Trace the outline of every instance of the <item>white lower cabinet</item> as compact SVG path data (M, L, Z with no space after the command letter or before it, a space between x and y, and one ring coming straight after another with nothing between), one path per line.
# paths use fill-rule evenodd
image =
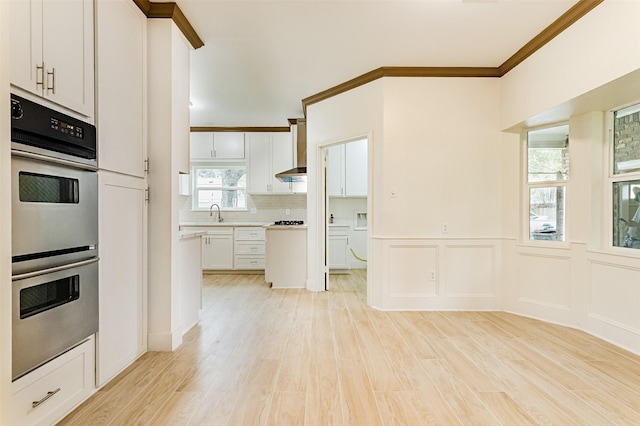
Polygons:
M265 232L264 228L243 227L241 228L235 228L235 240L234 245L235 265L235 269L254 270L263 270L265 266Z
M93 335L89 340L54 359L41 367L22 377L12 383L12 425L16 426L25 425L33 426L54 424L76 407L95 391L95 342Z
M202 270L226 270L233 269L234 248L233 231L233 227L217 227L207 229L207 235L202 236Z
M147 294L146 277L147 205L145 201L146 181L142 179L100 170L98 174L99 186L99 251L100 255L99 274L100 279L99 300L99 331L97 335L97 383L100 387L129 365L147 349Z
M181 230L199 230L208 233L202 236L202 267L203 271L228 270L265 270L265 229L258 226L237 226L233 227L219 226L183 226Z
M330 226L328 239L329 241L329 255L328 266L331 272L339 272L341 271L346 272L349 268L349 239L348 234L349 226Z

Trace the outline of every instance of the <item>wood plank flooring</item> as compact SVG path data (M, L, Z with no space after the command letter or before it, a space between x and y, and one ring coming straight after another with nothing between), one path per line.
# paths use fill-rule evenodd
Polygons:
M147 353L58 424L63 425L283 425L550 425L640 425L640 358L583 332L501 312L382 312L371 309L364 304L365 275L357 270L348 275L332 276L332 291L315 294L304 290L271 290L261 275L204 275L204 304L200 324L185 335L183 345L174 353Z

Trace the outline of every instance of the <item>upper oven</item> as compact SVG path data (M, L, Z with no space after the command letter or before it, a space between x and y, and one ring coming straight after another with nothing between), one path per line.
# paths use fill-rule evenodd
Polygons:
M12 271L14 275L72 263L97 256L98 232L98 186L96 168L96 131L94 126L44 106L12 94L11 98L12 196Z

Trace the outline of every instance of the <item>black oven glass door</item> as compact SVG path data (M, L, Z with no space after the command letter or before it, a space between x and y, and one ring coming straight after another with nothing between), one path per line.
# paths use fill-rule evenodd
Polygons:
M16 379L82 342L87 338L98 331L98 299L99 295L98 282L98 259L96 258L73 264L33 273L24 274L12 277L12 378Z
M67 277L24 288L20 290L20 319L24 319L29 317L73 301L79 299L80 295L80 275L73 275Z
M98 228L98 192L97 173L93 171L44 161L13 154L12 162L12 273L17 274L52 267L97 256Z
M19 185L19 202L45 203L72 204L79 204L79 179L57 176L47 175L23 171L18 173Z

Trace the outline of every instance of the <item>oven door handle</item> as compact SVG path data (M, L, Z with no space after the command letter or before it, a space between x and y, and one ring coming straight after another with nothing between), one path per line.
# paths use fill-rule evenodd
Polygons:
M39 160L79 169L92 171L96 171L99 169L97 167L85 164L63 159L30 152L23 151L12 149L10 154L17 156L38 160Z
M52 273L66 270L87 265L94 263L99 261L99 257L93 257L93 258L69 264L59 266L26 273L21 274L12 276L12 281L16 281L34 277Z

